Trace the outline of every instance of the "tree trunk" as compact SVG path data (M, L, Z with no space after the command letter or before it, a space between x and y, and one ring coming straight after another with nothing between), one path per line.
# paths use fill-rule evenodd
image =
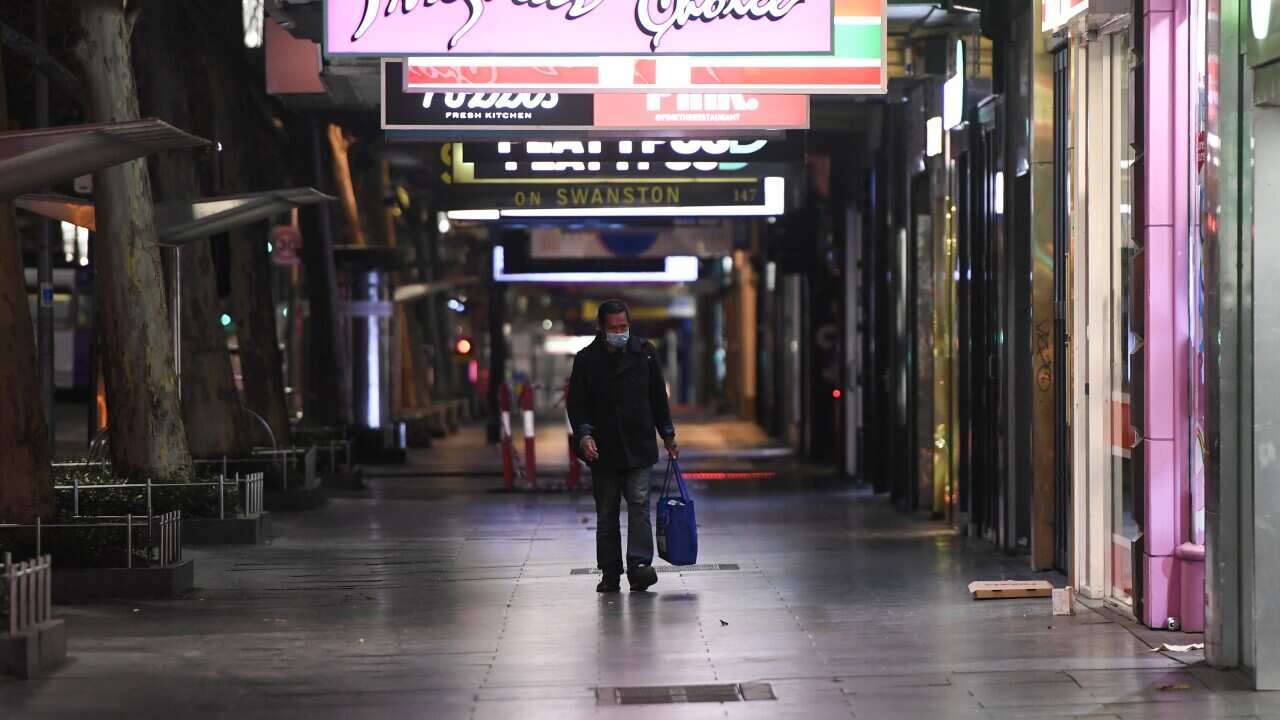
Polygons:
M453 397L457 389L457 385L452 357L452 338L449 330L450 320L446 304L447 295L434 294L424 301L431 320L428 326L430 334L429 339L436 348L434 359L436 376L435 395L440 399ZM425 247L427 276L431 281L443 279L444 270L441 255L441 241L438 226L429 215L426 222Z
M39 390L34 332L24 275L20 240L15 229L12 204L0 202L0 522L29 524L39 517L47 518L53 513L52 484L50 476L51 445ZM8 126L7 98L2 58L0 56L0 129Z
M272 294L269 259L266 252L267 228L265 222L231 232L229 250L233 314L236 319L241 369L246 405L267 421L279 446L284 447L290 444L290 426L286 407L281 359L275 317L275 304Z
M319 425L336 426L348 424L351 417L351 390L345 342L345 320L338 288L336 265L333 254L332 217L329 204L323 203L301 209L299 214L304 241L301 257L304 267L310 312L307 334L307 414L309 422ZM306 178L321 191L328 192L333 186L327 179L326 149L328 144L314 118L295 122L290 133L298 147L295 157L296 177Z
M349 154L350 144L339 125L329 124L327 130L328 139L330 144L336 190L347 224L349 245L365 246L366 242L359 216Z
M249 75L244 57L241 3L208 0L194 4L209 27L204 37L212 103L213 139L221 144L222 176L220 192L240 193L279 187L284 178L283 165L248 83L262 83L261 75ZM231 279L231 300L237 331L245 406L268 421L277 444L283 448L291 444L289 417L285 397L282 357L276 327L276 307L272 290L272 267L266 251L270 222L264 222L229 232L228 249Z
M110 447L115 469L123 474L146 473L163 477L190 472L191 460L178 401L171 333L167 319L160 256L154 224L152 196L147 168L142 160L135 160L93 173L97 218L95 291L105 339L104 364L108 405L111 414ZM138 101L130 57L130 26L120 1L85 0L77 5L84 37L76 50L86 78L95 122L138 120Z
M181 250L181 401L190 449L194 457L211 458L245 455L244 415L234 379L226 338L218 319L221 312L216 273L210 240L188 244ZM146 70L139 74L140 103L148 116L155 116L183 129L194 131L189 91L198 86L189 82L194 72L189 54L174 46L178 31L193 32L182 13L172 2L150 2L137 27L134 47L137 66ZM151 166L158 198L162 202L192 202L201 196L195 160L190 151L170 151L153 156Z

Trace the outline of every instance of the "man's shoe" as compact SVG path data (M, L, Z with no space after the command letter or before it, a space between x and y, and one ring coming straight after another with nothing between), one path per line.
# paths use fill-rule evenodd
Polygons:
M611 593L620 591L620 576L606 575L595 588L598 593Z
M640 566L632 569L628 573L629 588L633 592L644 591L658 582L658 576L655 569L650 566Z

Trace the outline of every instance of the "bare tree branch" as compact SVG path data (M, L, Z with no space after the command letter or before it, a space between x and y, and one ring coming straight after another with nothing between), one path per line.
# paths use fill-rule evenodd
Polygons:
M77 76L60 63L43 48L26 36L0 21L0 44L10 49L13 53L26 59L53 84L83 108L86 102L84 85Z

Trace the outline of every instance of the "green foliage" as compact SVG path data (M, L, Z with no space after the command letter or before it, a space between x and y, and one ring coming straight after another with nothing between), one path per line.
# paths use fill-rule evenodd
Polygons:
M129 563L129 536L132 540L132 566L142 567L153 563L146 553L150 533L159 533L158 525L154 530L147 527L147 486L145 477L119 478L105 465L61 466L53 467L52 479L55 486L79 485L79 517L135 515L131 533L125 519L106 521L121 524L121 527L94 527L76 526L75 493L70 490L55 490L55 517L45 519L40 538L39 553L53 555L57 567L126 567ZM176 510L185 518L217 518L219 514L219 488L215 485L194 485L190 483L217 482L219 468L198 465L195 471L165 478L152 478L152 482L173 486L151 488L151 515L156 516ZM0 528L0 553L11 552L16 560L24 560L38 555L35 528ZM226 517L233 517L242 510L240 486L233 480L224 484ZM126 485L113 488L96 487L104 485ZM69 527L52 527L48 525L73 525Z
M55 571L60 567L78 568L93 567L127 567L127 527L43 527L40 536L39 553L53 555ZM5 528L3 541L16 560L33 558L37 555L36 534L33 528ZM152 564L146 553L148 529L144 518L132 528L133 545L132 550L134 567L141 567Z
M79 516L141 514L148 513L146 478L119 479L105 466L57 466L53 468L53 484L61 486L79 484ZM219 488L213 485L189 485L217 481L220 471L210 466L198 466L194 473L162 480L153 478L152 482L168 485L183 483L175 486L151 487L151 512L155 515L176 510L181 512L183 517L202 518L219 518ZM69 519L75 515L75 493L69 490L57 490L55 494L55 510L57 519ZM224 485L225 511L229 518L242 510L239 484L231 480ZM94 489L94 486L128 484L129 487Z

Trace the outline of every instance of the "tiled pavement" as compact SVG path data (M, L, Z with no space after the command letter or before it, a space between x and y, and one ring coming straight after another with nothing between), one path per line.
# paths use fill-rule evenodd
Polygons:
M72 663L49 678L29 683L0 679L0 717L471 718L949 718L1280 718L1280 696L1246 692L1235 678L1155 652L1112 618L1083 608L1075 617L1054 618L1047 600L972 602L964 590L969 580L1024 576L1025 562L958 539L936 523L901 516L883 500L824 480L696 483L703 563L737 563L741 569L666 573L651 593L598 596L591 576L570 573L592 564L594 519L588 496L491 494L492 478L383 477L362 494L337 497L320 512L276 516L276 540L268 547L196 551L199 590L184 600L58 608L70 625ZM771 682L778 700L716 704L597 706L594 686Z

